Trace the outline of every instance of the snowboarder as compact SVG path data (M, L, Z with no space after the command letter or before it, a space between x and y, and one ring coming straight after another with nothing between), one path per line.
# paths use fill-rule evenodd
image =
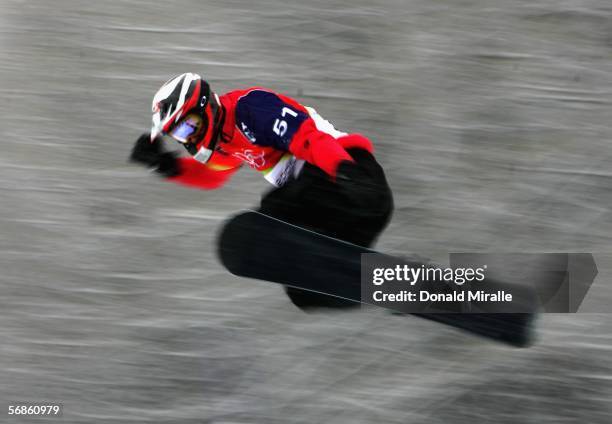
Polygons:
M169 80L155 94L152 105L153 121L152 130L138 137L130 156L131 160L154 169L158 174L172 182L203 189L218 189L245 163L261 173L275 188L263 196L259 211L287 222L362 246L370 246L388 223L393 209L392 195L383 171L375 159L371 141L362 135L340 132L310 107L304 106L291 98L260 87L232 91L220 96L211 91L209 84L197 74L185 73ZM324 306L348 306L354 303L314 293L288 288L287 293L297 307ZM162 136L167 136L181 143L190 155L186 157L164 149Z

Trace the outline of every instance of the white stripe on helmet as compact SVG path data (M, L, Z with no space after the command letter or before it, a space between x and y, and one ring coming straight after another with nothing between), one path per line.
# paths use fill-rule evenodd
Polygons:
M178 104L176 109L180 111L175 118L175 122L177 122L179 118L182 114L182 107L186 100L186 95L191 84L191 83L199 78L199 75L187 73L185 79L182 86Z
M152 103L153 121L153 126L151 132L152 139L161 133L163 127L174 118L176 122L182 115L182 108L186 101L186 96L192 82L202 78L198 74L190 73L185 73L171 79L162 86L155 95ZM162 117L161 112L157 107L158 103L172 95L177 89L179 84L181 84L181 90L176 105L171 105L167 114Z

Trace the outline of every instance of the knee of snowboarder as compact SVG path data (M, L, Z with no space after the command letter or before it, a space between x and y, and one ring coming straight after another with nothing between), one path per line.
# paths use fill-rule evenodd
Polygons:
M391 217L394 207L393 196L382 167L376 160L373 154L364 149L356 148L346 150L355 161L356 165L362 169L358 183L360 187L359 194L360 202L365 209L365 212L377 217L381 220L386 221Z

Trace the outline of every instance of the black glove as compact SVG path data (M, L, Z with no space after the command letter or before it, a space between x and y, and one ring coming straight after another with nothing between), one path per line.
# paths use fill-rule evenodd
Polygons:
M154 171L167 178L179 175L180 171L178 160L178 156L173 152L165 152L162 148L162 140L158 137L151 141L149 133L143 133L137 140L132 150L129 158L131 162L139 163L155 170Z
M130 161L142 164L149 167L155 167L162 152L161 141L158 137L151 142L150 134L144 132L136 141L130 155Z

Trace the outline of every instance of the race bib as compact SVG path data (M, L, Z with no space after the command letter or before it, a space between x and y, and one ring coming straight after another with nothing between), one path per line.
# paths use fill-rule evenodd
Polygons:
M288 153L283 156L275 166L268 170L264 171L264 178L269 182L276 187L281 187L289 181L298 177L306 161L297 158L291 154Z

